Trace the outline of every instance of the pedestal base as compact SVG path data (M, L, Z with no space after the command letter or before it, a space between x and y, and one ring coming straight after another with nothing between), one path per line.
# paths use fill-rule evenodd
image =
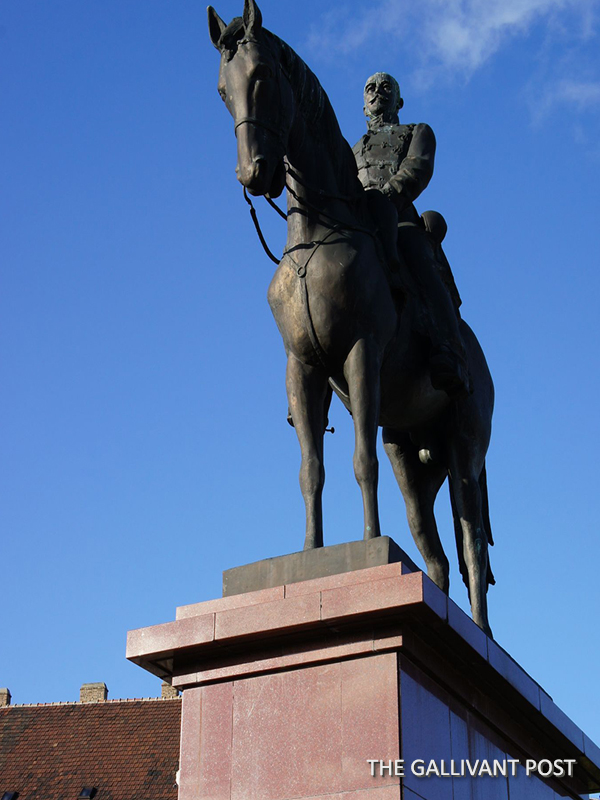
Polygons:
M184 690L179 800L464 800L554 800L559 797L574 797L600 787L600 751L554 704L549 696L421 572L406 573L407 566L396 563L231 596L178 609L177 621L129 633L128 658ZM573 774L542 779L515 765L516 773L496 776L442 774L460 771L462 762L508 765L508 760L574 760ZM404 775L388 774L389 761L403 760ZM410 766L416 761L429 768L429 776L419 777Z
M390 537L380 536L369 540L360 540L319 548L307 550L267 559L227 570L223 574L223 596L245 593L323 577L395 563L403 563L407 572L419 570L404 552Z

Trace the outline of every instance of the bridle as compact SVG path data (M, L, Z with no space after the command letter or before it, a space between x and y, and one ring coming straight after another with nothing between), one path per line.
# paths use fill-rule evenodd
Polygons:
M320 188L311 186L284 162L286 174L286 189L300 205L317 213L320 217L325 218L330 229L323 240L314 243L317 248L336 231L357 231L371 236L377 241L374 232L366 227L345 222L324 211L306 198L300 197L287 180L288 176L308 191L321 198L338 200L350 204L362 197L361 193L353 195L340 195L326 192ZM270 123L251 114L235 121L234 131L237 139L238 129L243 125L247 124L262 128L270 133L281 147L284 154L287 147L281 132L283 119L283 100L280 76L284 75L291 84L290 77L277 60L267 43L267 48L272 59L278 66L277 88L278 96L276 122ZM243 187L243 195L250 208L250 212L257 234L266 254L276 265L281 261L270 250L260 227L256 211L245 187ZM237 42L236 53L243 46L251 44L260 46L261 42L251 38L244 37ZM287 219L287 215L269 198L265 197L267 201L277 212L282 218Z
M276 80L277 85L278 101L276 104L277 112L277 118L274 125L254 116L246 116L240 119L235 122L234 131L237 139L237 130L241 125L248 124L263 128L273 135L281 146L284 154L285 150L285 143L281 134L283 115L283 107L281 86L279 76ZM245 37L238 41L236 52L243 46L252 44L258 46L261 44L258 40ZM274 64L276 60L268 44L265 45ZM278 63L280 73L284 74L289 81L289 77Z
M328 222L329 231L323 239L313 242L315 249L324 243L335 232L344 231L356 231L370 236L377 244L378 240L374 231L364 226L348 223L322 210L305 198L300 197L288 183L287 176L291 177L307 189L313 191L321 196L339 200L350 203L359 199L360 195L352 196L345 196L328 194L319 189L312 189L290 170L289 164L285 163L286 179L286 189L300 205L315 212L320 216L325 218ZM244 199L248 203L252 220L260 242L266 254L272 262L278 265L280 261L269 248L260 226L256 210L247 192L246 187L242 187ZM284 220L288 220L288 215L280 209L278 205L268 196L264 196L267 202ZM313 250L302 271L298 271L299 277L304 277L306 273L306 266L314 254ZM283 256L290 256L289 252L285 251Z
M253 116L247 116L236 122L234 129L235 134L237 138L237 131L240 126L244 124L251 124L265 129L275 136L279 142L283 145L284 143L280 133L280 130L258 118Z

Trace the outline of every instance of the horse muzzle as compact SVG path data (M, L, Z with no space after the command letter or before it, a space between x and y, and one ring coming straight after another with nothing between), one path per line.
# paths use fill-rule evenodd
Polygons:
M236 172L238 180L248 191L251 195L255 196L264 195L269 191L271 184L273 171L270 167L266 158L262 156L258 156L246 161L243 166L237 165Z

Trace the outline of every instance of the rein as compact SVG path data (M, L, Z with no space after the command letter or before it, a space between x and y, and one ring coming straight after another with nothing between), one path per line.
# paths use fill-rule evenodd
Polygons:
M338 219L338 218L322 210L305 198L300 197L289 185L286 180L286 188L297 202L314 211L321 216L326 218L335 224L336 227L347 230L362 232L376 238L374 232L368 228L363 226L351 224ZM351 203L360 196L358 195L354 198L327 194L318 189L314 189L317 193L322 192L322 196L327 198L338 199L344 202ZM305 188L310 189L305 183L298 180L296 176L292 176ZM288 175L290 173L288 168Z
M265 199L267 202L279 215L281 217L285 220L287 220L287 214L280 209L277 205L269 196L265 196Z
M334 227L323 240L314 243L318 248L335 230L344 230L361 232L371 236L377 243L377 238L373 231L363 226L349 224L323 211L305 198L301 198L292 188L289 184L286 177L286 188L299 204L303 205L333 223ZM307 190L322 198L337 200L346 203L351 203L359 199L362 195L341 195L327 192L320 188L316 188L309 185L293 172L288 164L284 162L286 172L290 177ZM245 124L261 127L273 135L285 151L285 145L281 132L281 125L273 125L255 116L247 116L237 120L234 129L236 137L239 127ZM244 198L249 206L251 217L260 242L266 254L274 264L281 263L269 248L260 226L257 213L247 193L246 187L242 187ZM269 197L264 196L268 203L283 219L287 220L287 215ZM271 55L288 81L292 83L291 77L280 61L271 50ZM249 37L244 37L238 43L238 51L241 46L250 44L259 45L258 41ZM282 96L280 80L277 84L279 99L277 106L281 119Z
M327 370L327 356L320 343L315 329L310 309L307 284L305 280L309 263L319 248L333 235L346 227L344 222L333 226L321 240L312 242L313 247L305 263L300 265L287 249L283 254L282 259L287 257L293 266L303 286L302 299L308 323L308 334L318 359L323 367ZM275 264L279 265L280 261L274 256L267 244L261 229L255 209L245 187L243 187L243 195L250 208L251 216L260 241L266 254ZM286 220L287 216L270 198L265 198L274 209ZM334 428L327 429L334 433Z
M278 265L280 261L277 257L273 255L267 244L259 223L257 213L251 200L248 195L245 187L243 187L243 194L244 198L250 207L250 214L260 241L266 254L274 263ZM277 211L287 219L287 215L284 215L274 202L269 199L270 204L277 209Z
M324 243L334 231L345 230L361 232L371 236L377 243L377 238L374 231L366 227L345 222L330 214L323 211L306 199L299 196L292 188L286 180L286 188L297 202L314 211L319 215L334 223L334 227L323 240L314 243L318 246ZM247 192L246 187L243 187L243 195L248 205L252 220L260 242L266 254L274 264L279 264L280 260L275 256L269 248L261 228L256 210ZM338 195L327 193L321 189L310 187L295 174L291 172L288 164L285 168L288 174L305 188L325 198L334 199L349 203L358 199L361 195L350 196ZM287 220L289 216L280 209L272 199L265 195L265 200L279 215L282 219ZM260 124L267 129L271 130L268 126L252 118L248 117L237 123L236 128L243 123Z
M360 193L353 195L340 195L332 193L329 193L318 187L311 186L301 179L298 174L292 171L288 164L286 167L286 172L298 183L306 189L314 193L323 198L339 200L343 202L351 203L359 199L363 195ZM295 198L301 202L306 202L301 199L293 192L292 193Z

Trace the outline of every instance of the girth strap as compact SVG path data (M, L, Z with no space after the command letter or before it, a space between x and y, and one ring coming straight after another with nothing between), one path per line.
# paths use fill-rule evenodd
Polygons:
M304 264L299 264L289 251L284 251L283 258L287 257L293 266L300 280L301 286L302 303L307 325L307 331L313 348L322 367L328 372L327 356L318 338L314 325L310 309L310 305L306 278L308 265L319 248L322 245L335 233L339 231L340 227L335 225L327 234L324 238L313 243L314 246L308 258Z

